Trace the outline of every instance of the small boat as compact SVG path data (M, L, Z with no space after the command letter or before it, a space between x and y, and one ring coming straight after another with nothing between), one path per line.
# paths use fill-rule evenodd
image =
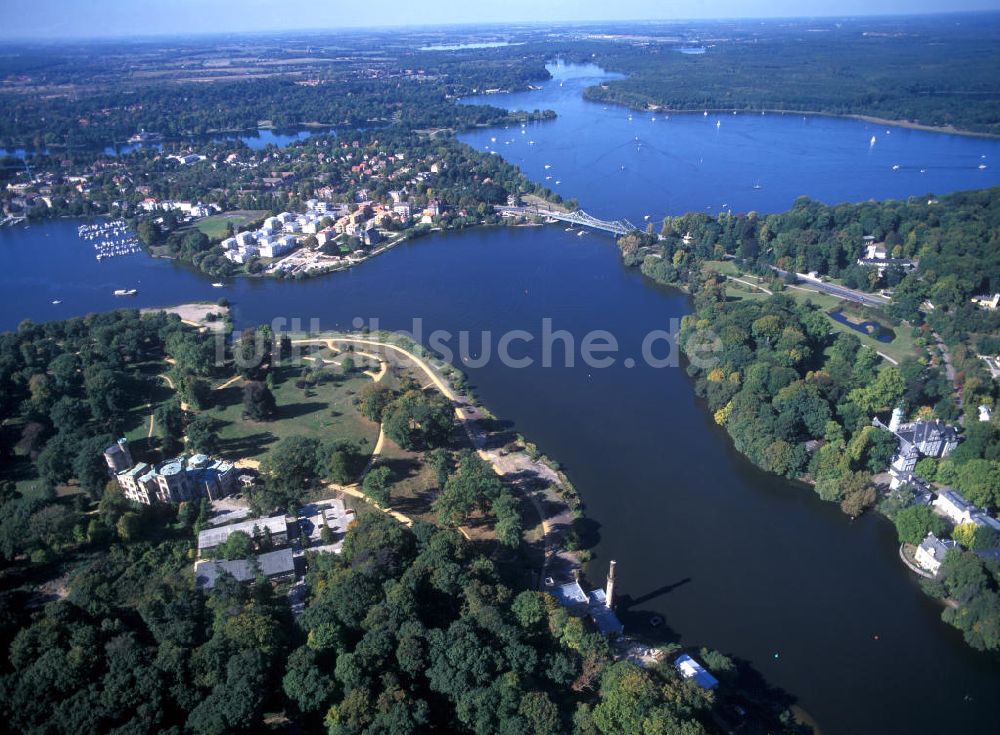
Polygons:
M573 227L567 227L566 229L565 227L565 232L571 232L573 231Z
M757 181L753 184L753 188L754 190L758 190L762 189L762 185Z
M581 230L577 232L578 237L579 236L582 236L586 234L587 233L583 230Z
M707 117L708 115L708 114L707 110L703 112L703 116Z
M980 163L978 167L979 170L984 170L988 167L986 166L988 165Z
M224 287L225 284L220 282L215 282L210 285L215 288L220 288Z
M898 171L900 168L901 167L897 164L895 164L892 166L892 170L894 171Z
M718 129L722 128L721 127L721 120L717 120L716 127Z
M551 165L549 164L544 164L544 169L548 170L549 169L551 168Z
M874 146L876 143L876 136L873 135L870 140L870 146Z
M128 296L133 296L137 294L137 289L116 289L112 294L117 297Z
M58 305L62 303L62 301L57 299L51 302L53 306L54 305Z

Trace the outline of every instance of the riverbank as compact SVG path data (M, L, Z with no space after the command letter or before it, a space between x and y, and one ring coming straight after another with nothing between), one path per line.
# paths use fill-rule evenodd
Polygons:
M381 360L386 360L389 353L408 361L453 405L456 419L474 449L510 487L533 507L542 530L541 545L544 557L535 577L535 586L541 587L547 578L552 578L557 584L571 581L576 578L582 565L583 552L566 549L576 519L582 516L582 505L571 483L564 473L555 469L555 464L529 444L513 445L504 434L490 427L495 422L491 414L474 400L464 388L464 376L453 367L434 358L423 347L398 335L382 332L363 336L346 333L332 333L313 335L291 335L293 345L324 345L334 351L336 345L363 346Z
M903 119L894 119L857 113L837 113L818 110L778 108L760 108L754 109L727 107L721 108L706 107L698 108L672 108L649 101L643 104L617 100L592 93L591 90L601 90L600 84L584 89L584 98L595 103L612 105L639 112L672 115L764 115L768 114L785 115L794 115L840 119L847 119L914 130L996 140L1000 138L1000 134L964 129L951 125L931 125Z
M182 322L203 331L220 332L226 331L231 321L230 308L228 304L222 303L199 302L163 307L148 307L140 309L141 314L164 312L179 316Z

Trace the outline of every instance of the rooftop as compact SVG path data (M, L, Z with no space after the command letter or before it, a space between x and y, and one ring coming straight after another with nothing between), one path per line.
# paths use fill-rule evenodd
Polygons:
M943 540L939 539L932 533L928 533L926 538L922 541L919 548L921 548L938 562L943 562L948 550L956 547L957 543L952 540Z
M687 654L683 654L675 660L675 665L678 669L683 677L689 679L693 679L698 686L704 689L709 690L718 686L718 680L713 676L699 663Z
M228 538L233 532L241 531L253 537L255 528L259 528L261 533L268 529L272 534L288 534L287 522L284 515L271 516L273 517L251 519L237 523L203 530L198 534L198 550L212 548L226 542Z
M562 606L571 607L588 604L588 597L580 585L578 581L568 583L557 586L548 590Z
M240 582L247 582L256 578L258 573L268 578L294 572L294 555L290 548L262 554L255 558L224 561L200 561L195 563L195 580L197 589L212 589L224 572Z

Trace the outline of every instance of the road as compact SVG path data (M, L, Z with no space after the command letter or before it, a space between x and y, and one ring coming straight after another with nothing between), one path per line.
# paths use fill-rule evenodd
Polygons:
M823 282L809 278L806 274L794 273L797 282L803 283L816 290L856 303L877 308L882 307L890 303L890 299L881 295L868 293L829 283ZM788 271L781 270L775 266L770 267L785 278L789 275Z

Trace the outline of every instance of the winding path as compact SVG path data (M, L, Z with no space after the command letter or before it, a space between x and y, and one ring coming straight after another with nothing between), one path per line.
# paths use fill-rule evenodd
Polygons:
M340 351L335 344L358 344L391 351L407 360L423 372L434 386L453 404L456 417L480 457L491 465L496 473L500 476L522 474L534 475L546 481L551 486L560 487L562 483L557 472L539 460L533 459L523 452L501 455L498 450L486 448L487 435L478 423L485 418L480 410L467 396L457 393L431 364L412 352L392 343L357 337L324 337L308 339L293 340L293 344L324 344L332 351ZM556 561L569 570L579 564L571 554L560 550L562 533L572 528L574 519L571 510L554 492L550 492L547 505L553 509L548 515L537 493L524 493L537 513L542 529L545 551L541 574L543 580L551 564ZM383 362L378 381L388 368L380 357L366 353L357 353ZM379 441L372 460L381 450L383 435L380 429ZM464 529L458 528L468 539L469 535Z

